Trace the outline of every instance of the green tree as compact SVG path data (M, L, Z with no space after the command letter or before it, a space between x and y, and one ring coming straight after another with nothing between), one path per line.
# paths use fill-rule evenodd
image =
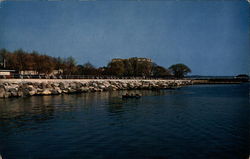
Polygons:
M151 76L152 67L152 63L147 61L139 61L137 57L132 57L134 58L131 58L128 60L131 66L132 70L132 75L135 76Z
M140 76L147 76L145 77L151 76L152 67L152 63L151 62L143 61L138 61L137 64L137 75Z
M20 71L23 70L27 70L27 65L28 61L26 60L26 56L25 52L21 49L14 51L14 55L16 56L17 64L19 67L16 68Z
M169 70L163 67L156 64L153 64L152 69L152 75L155 77L162 77L160 78L171 76L171 74Z
M84 64L82 68L82 74L85 75L97 75L97 69L93 66L95 65L93 65L89 62L88 62Z
M33 55L35 66L31 69L37 71L38 74L50 74L54 69L55 68L55 64L53 62L53 58L49 56L45 55L41 55L34 53Z
M126 59L123 61L125 70L124 71L124 76L133 76L133 72L134 74L132 63L131 64L130 60Z
M64 67L64 74L68 75L72 75L75 74L76 70L77 70L76 66L76 62L74 58L71 56L67 58L64 60L65 69Z
M132 72L131 70L132 76L138 76L139 72L138 71L138 61L136 57L135 57L128 59L128 60L130 64L132 69L131 68Z
M6 49L1 49L0 52L0 68L4 68L5 65L6 67L6 60L9 53Z
M19 66L18 61L16 54L12 53L8 53L5 58L6 60L6 68L9 69L19 70Z
M41 59L43 59L40 61L43 61L42 68L42 73L46 74L50 74L54 69L55 65L54 65L52 57L45 55L41 55Z
M176 64L169 67L169 68L173 75L178 78L183 78L186 74L191 72L191 69L187 66L184 64Z
M111 75L110 68L106 67L101 67L97 69L99 70L98 71L99 75Z
M58 58L53 58L53 62L55 65L55 69L58 70L62 69L66 66L64 66L64 60L60 57L56 57Z
M109 71L111 75L119 76L123 76L125 71L124 65L123 61L118 61L114 62L110 62L108 65Z

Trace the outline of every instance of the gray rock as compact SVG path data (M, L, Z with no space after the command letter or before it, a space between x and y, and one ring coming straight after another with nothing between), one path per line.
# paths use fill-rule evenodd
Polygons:
M44 95L50 95L51 93L52 92L48 89L44 89L46 90L43 90L41 94Z
M113 91L117 90L136 89L160 89L176 87L192 84L192 80L134 80L115 80L117 81L112 80L90 81L84 81L79 82L68 80L62 80L62 82L55 81L43 82L6 82L0 82L0 98L5 98L13 96L29 96L37 94L43 95L56 94L67 93L82 92L86 92Z
M0 87L0 98L4 98L6 93L4 88L2 87Z

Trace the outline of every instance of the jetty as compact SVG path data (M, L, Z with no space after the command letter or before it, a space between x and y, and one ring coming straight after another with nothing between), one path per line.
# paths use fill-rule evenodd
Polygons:
M192 80L157 80L135 79L78 79L0 79L0 98L18 97L22 97L38 95L49 95L70 94L75 93L98 92L107 91L126 90L147 90L168 89L175 88L193 84L192 83Z

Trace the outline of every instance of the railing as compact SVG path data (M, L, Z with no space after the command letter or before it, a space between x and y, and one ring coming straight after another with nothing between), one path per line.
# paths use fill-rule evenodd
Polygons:
M148 77L142 76L144 77L126 76L117 76L101 75L97 76L91 75L50 75L52 76L46 75L26 75L16 74L12 74L10 75L0 75L0 79L132 79L136 80L137 79L156 80L168 79L169 80L176 80L179 78L169 77L162 78L152 77ZM191 80L201 80L218 81L249 81L249 79L245 79L232 77L226 76L228 77L222 77L216 76L218 77L207 76L209 77L186 77L182 79Z
M158 79L176 79L171 77L167 78L163 78L149 77L142 76L144 77L127 76L113 76L103 75L99 76L87 75L50 75L52 76L46 75L25 75L17 74L14 74L10 75L0 75L0 79L150 79L154 80Z
M195 80L202 80L217 79L233 79L236 77L234 76L188 76L185 78Z

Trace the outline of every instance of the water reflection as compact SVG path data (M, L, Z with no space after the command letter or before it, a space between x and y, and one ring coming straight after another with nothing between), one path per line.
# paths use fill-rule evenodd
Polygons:
M160 156L174 158L182 158L188 156L195 158L206 158L210 154L209 158L218 158L218 153L222 154L219 158L246 158L249 152L249 118L248 88L237 86L212 87L208 86L204 87L190 87L178 90L150 91L121 91L52 96L40 96L24 98L0 99L0 153L6 158L96 158L97 152L100 158L114 158L114 153L116 158L156 158ZM126 93L137 93L142 94L142 98L138 99L130 99L124 100L120 97Z
M53 97L49 97L43 96L45 97L38 97L9 99L1 100L0 103L1 103L0 110L0 128L3 129L7 129L4 131L8 131L14 128L24 127L32 124L41 123L47 120L50 120L54 118L55 107L53 105Z
M142 99L127 99L125 100L121 98L122 95L128 93L140 94L144 97L157 96L161 96L171 94L176 91L151 91L143 90L145 91L133 90L128 91L99 92L68 95L50 96L36 96L24 98L20 98L0 99L0 129L6 129L2 131L9 131L14 128L24 127L29 125L43 123L52 120L58 116L60 116L60 112L71 112L80 111L87 112L93 109L100 109L104 110L112 116L117 115L121 117L121 114L129 110L135 110L138 105L140 105Z

